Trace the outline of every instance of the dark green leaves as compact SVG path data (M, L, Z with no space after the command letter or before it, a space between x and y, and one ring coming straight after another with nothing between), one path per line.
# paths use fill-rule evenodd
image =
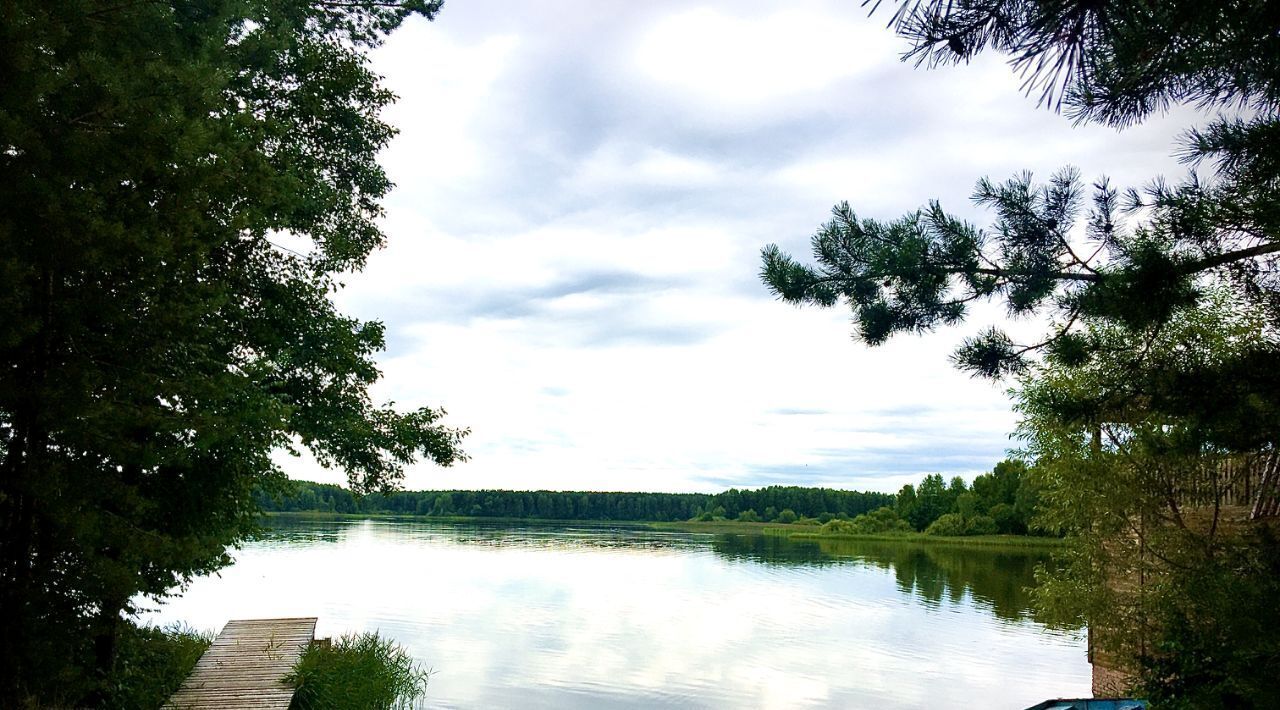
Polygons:
M1120 126L1132 124L1176 104L1195 104L1206 107L1246 106L1270 112L1280 105L1280 77L1274 70L1280 50L1280 36L1275 31L1280 15L1272 3L1247 1L1205 2L1194 0L1164 0L1160 2L1110 2L1103 0L900 0L890 23L912 44L904 56L927 66L962 63L989 49L1008 55L1013 69L1024 78L1024 88L1054 109L1064 107L1078 119Z
M811 241L818 269L802 266L773 246L765 248L762 277L773 292L790 302L831 306L843 297L854 309L860 337L871 344L879 344L894 333L904 331L924 332L942 324L955 323L963 317L965 300L946 298L954 274L969 274L974 290L991 290L992 284L976 270L976 252L982 236L968 225L947 215L938 205L895 222L859 221L846 202L833 208L833 219L822 227Z
M1018 344L994 328L966 341L952 359L958 366L984 377L1000 377L1023 370L1029 357L1049 347L1060 362L1085 362L1092 346L1072 334L1086 318L1118 323L1136 334L1155 328L1199 302L1204 278L1232 278L1241 292L1258 292L1265 273L1262 260L1280 249L1271 220L1280 216L1273 202L1229 179L1207 186L1193 176L1177 186L1157 181L1144 194L1132 190L1123 209L1116 191L1105 178L1095 184L1088 213L1079 171L1066 167L1041 186L1026 172L1000 183L980 179L973 195L976 203L993 211L995 219L989 231L980 231L946 213L936 202L896 221L857 220L848 204L836 205L833 218L812 237L815 266L800 264L773 245L765 250L762 277L773 292L789 302L830 306L843 299L854 313L857 335L870 345L880 344L897 333L924 332L965 320L967 303L998 298L1013 316L1047 314L1059 323L1041 340Z
M326 464L343 468L357 489L382 489L396 484L405 465L422 457L444 465L460 460L463 431L447 427L437 407L401 412L369 397L384 329L339 314L330 299L340 272L358 269L385 238L375 222L390 184L376 159L395 131L378 116L392 99L362 54L411 14L432 16L440 4L418 0L215 0L197 3L17 0L0 11L0 281L0 526L0 608L27 610L1 620L0 699L6 708L54 677L100 678L110 671L110 644L121 610L227 563L226 548L256 528L254 490L279 488L283 474L271 458L274 450L302 444ZM97 642L99 675L73 673L95 661L86 652Z

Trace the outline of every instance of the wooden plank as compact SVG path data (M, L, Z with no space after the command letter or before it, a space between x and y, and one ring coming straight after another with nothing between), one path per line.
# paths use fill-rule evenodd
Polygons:
M295 690L283 680L314 637L316 617L229 621L197 663L191 674L164 706L170 710L287 710Z

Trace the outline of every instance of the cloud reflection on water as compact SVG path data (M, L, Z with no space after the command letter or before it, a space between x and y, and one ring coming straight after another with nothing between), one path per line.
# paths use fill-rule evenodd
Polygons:
M403 522L295 522L244 548L222 576L198 580L186 593L146 618L159 622L183 620L199 628L217 629L229 618L317 615L319 635L374 629L397 639L434 670L427 707L790 707L919 707L942 699L957 705L980 700L992 707L1026 706L1046 697L1087 694L1089 677L1082 644L1071 636L1047 632L1027 617L1024 587L1035 559L1026 554L828 541L790 542L778 538L539 527L448 526Z

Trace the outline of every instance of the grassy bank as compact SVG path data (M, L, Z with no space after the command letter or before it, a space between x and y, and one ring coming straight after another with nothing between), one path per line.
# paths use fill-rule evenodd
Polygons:
M760 534L781 536L799 539L843 539L935 545L982 547L1056 548L1065 544L1061 538L1015 535L941 536L916 532L875 534L824 534L814 524L758 523L726 520L708 521L621 521L599 520L557 520L553 519L450 516L425 516L370 513L360 514L317 512L273 512L266 515L271 518L314 520L396 520L426 522L515 524L599 528L615 528L715 534Z
M789 537L800 539L839 540L861 540L906 543L929 545L946 545L983 547L1057 548L1063 546L1066 541L1062 538L1016 535L939 536L917 532L889 534L825 534L813 531L792 533Z
M108 682L102 707L114 710L135 710L158 709L178 688L212 641L212 634L194 630L184 626L156 627L127 624L122 630L118 643L115 671Z

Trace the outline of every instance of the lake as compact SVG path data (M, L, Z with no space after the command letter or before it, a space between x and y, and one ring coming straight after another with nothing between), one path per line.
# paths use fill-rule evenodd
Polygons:
M318 637L371 629L393 638L433 671L424 707L446 708L921 708L926 707L1023 708L1050 697L1088 697L1091 673L1081 635L1048 630L1030 619L1026 589L1044 552L839 540L791 540L777 536L710 534L566 526L451 524L399 520L309 521L274 519L272 532L234 552L236 563L219 574L199 579L183 594L142 615L144 621L216 630L233 617L318 616Z

